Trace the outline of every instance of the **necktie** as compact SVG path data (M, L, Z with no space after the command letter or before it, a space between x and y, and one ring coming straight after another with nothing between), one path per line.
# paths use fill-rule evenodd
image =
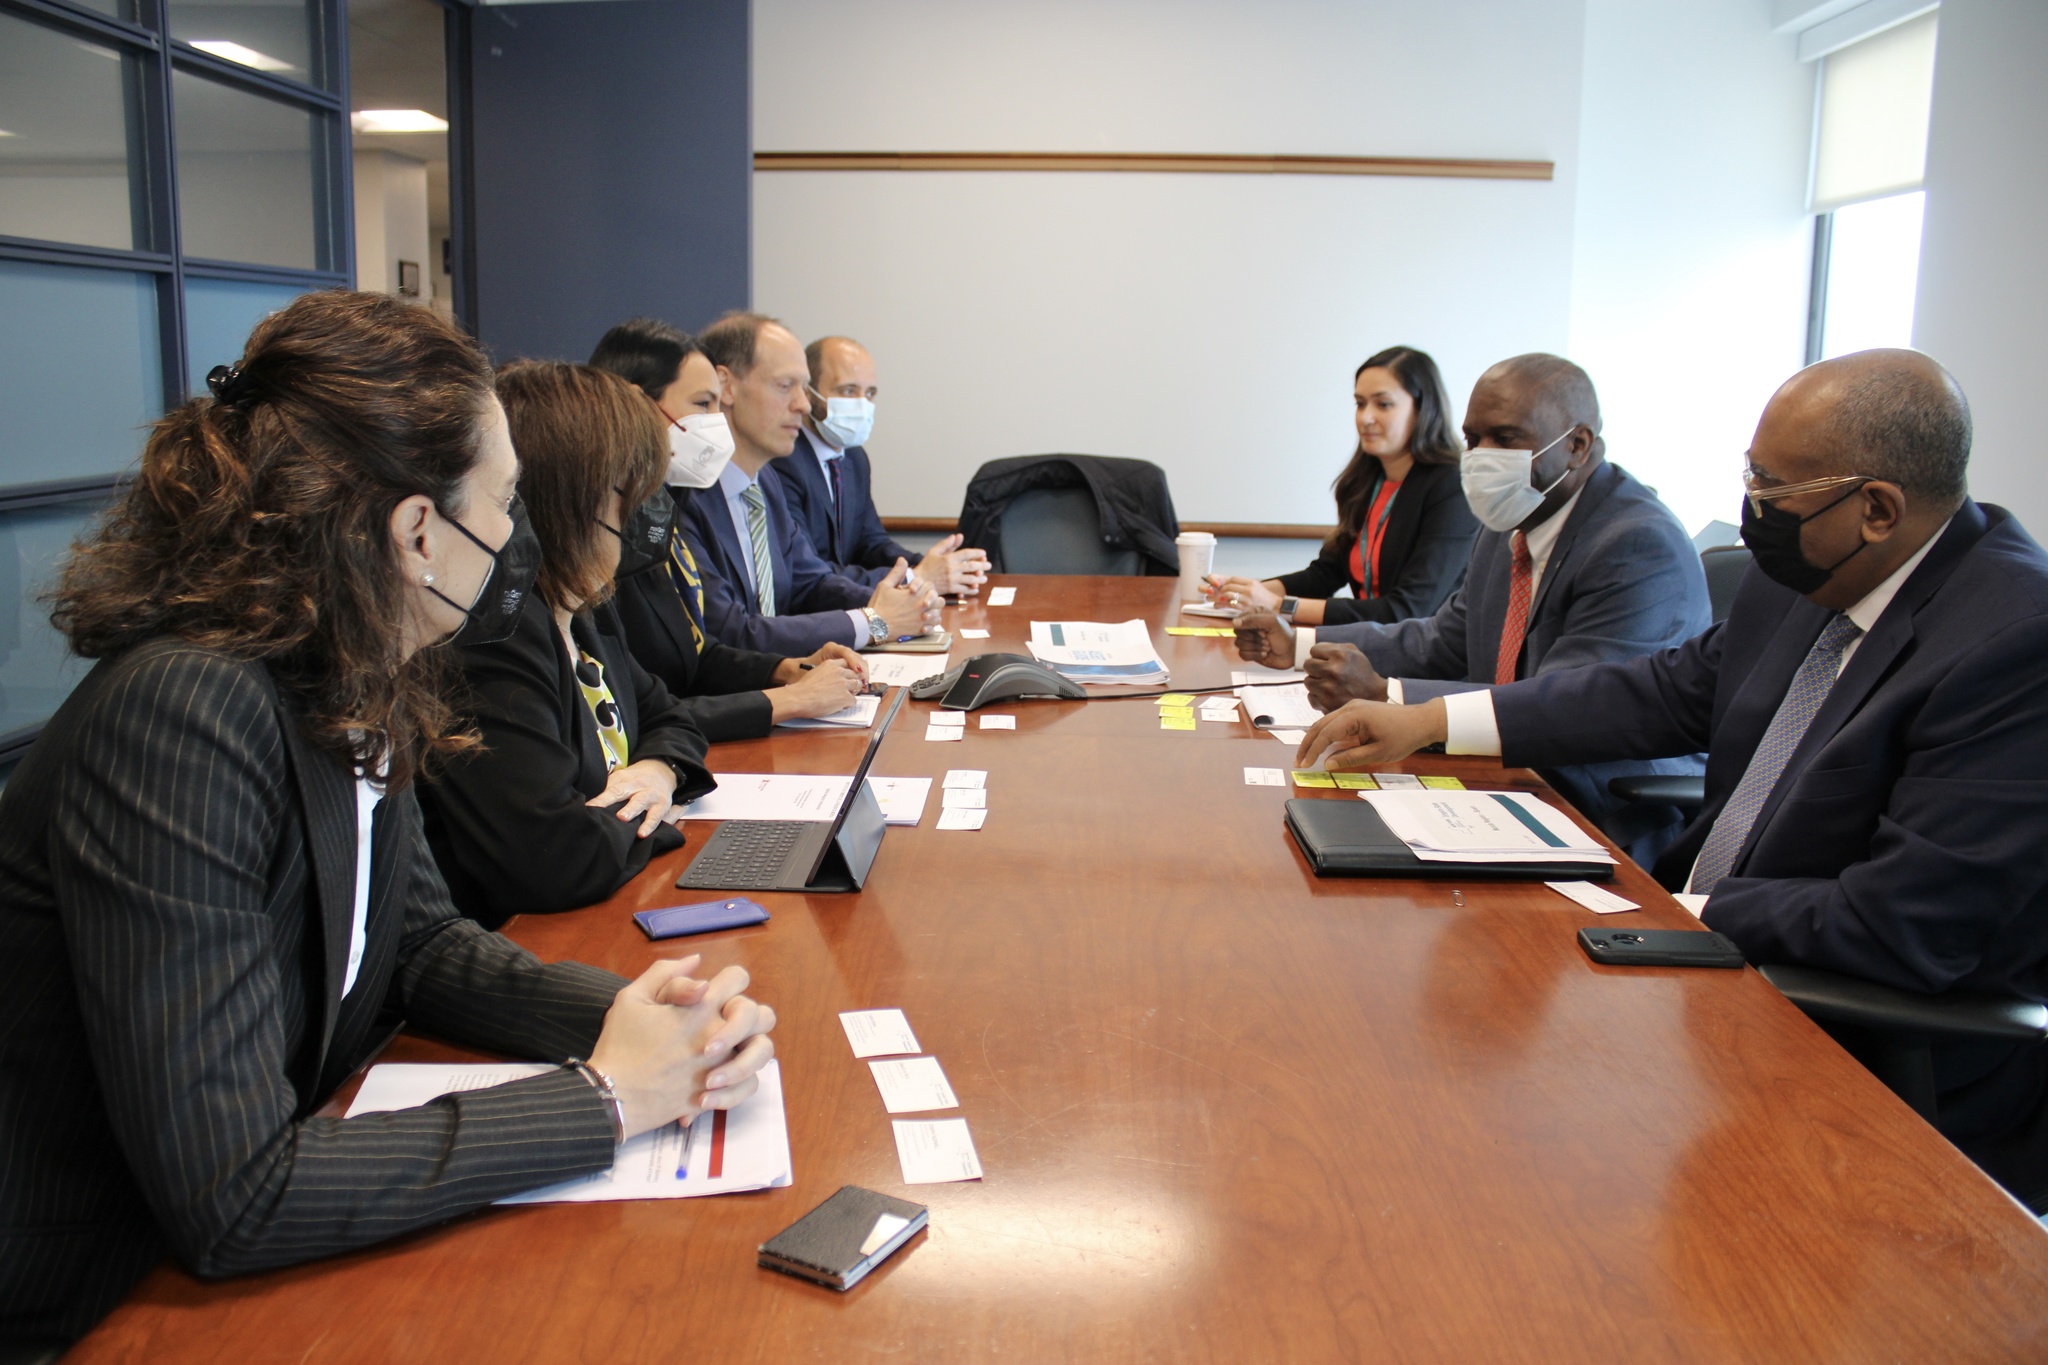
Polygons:
M1708 834L1692 879L1692 891L1707 894L1730 872L1756 818L1839 675L1843 650L1863 632L1845 615L1837 614L1826 625L1797 671L1744 775Z
M751 484L743 491L742 500L746 506L758 605L763 616L775 616L775 599L772 557L770 552L764 496L758 484Z
M1497 685L1515 682L1526 633L1533 591L1533 562L1522 531L1511 532L1512 559L1510 597L1501 635L1494 680Z
M843 513L844 505L843 487L841 473L843 458L828 461L832 501L832 525L834 541L831 557L836 561L842 557L841 547L845 544L844 519Z
M672 531L669 558L666 567L671 582L683 603L697 651L701 654L705 646L703 590L701 576L693 555L678 528Z

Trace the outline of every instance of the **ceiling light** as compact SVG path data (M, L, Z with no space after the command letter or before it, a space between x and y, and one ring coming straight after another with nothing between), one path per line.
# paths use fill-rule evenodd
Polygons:
M0 138L11 138L19 135L9 130L0 129Z
M361 110L351 114L351 125L354 132L369 134L402 133L445 133L449 126L445 120L421 110Z
M222 40L201 40L192 42L191 46L221 59L254 69L267 72L282 72L296 70L292 64L256 51L234 42Z

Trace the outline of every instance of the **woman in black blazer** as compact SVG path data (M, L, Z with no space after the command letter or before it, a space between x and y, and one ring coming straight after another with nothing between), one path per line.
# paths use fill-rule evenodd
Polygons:
M53 618L78 653L98 661L24 758L0 797L0 1212L0 1347L59 1344L83 1334L167 1253L206 1277L266 1269L356 1248L477 1209L500 1197L607 1168L623 1138L745 1098L769 1055L773 1012L746 999L741 969L693 983L694 958L661 962L633 982L579 963L547 964L456 913L424 844L413 781L424 759L473 747L443 700L439 643L500 631L527 595L530 539L514 489L518 468L482 354L436 314L386 295L309 293L258 326L240 363L208 377L214 395L178 407L151 432L136 480L64 569ZM353 1120L313 1117L334 1088L374 1054L390 1017L484 1051L564 1064L536 1077Z
M702 578L680 527L675 528L665 555L617 576L613 604L623 638L639 663L678 696L691 699L693 716L711 742L762 737L781 720L825 715L844 706L842 665L865 682L865 665L857 652L830 642L802 660L736 647L711 638L705 629ZM684 489L711 486L732 450L731 436L719 409L718 372L694 340L665 323L641 317L614 327L601 339L588 362L637 386L655 405L669 450L668 481L679 513Z
M1463 495L1459 477L1460 446L1452 430L1443 382L1432 358L1419 350L1396 346L1369 357L1355 373L1354 392L1358 447L1335 484L1339 524L1315 561L1301 571L1261 582L1241 577L1212 579L1208 592L1227 605L1282 610L1291 598L1293 620L1311 626L1359 621L1388 622L1434 614L1460 584L1479 526ZM1335 597L1347 585L1353 597Z

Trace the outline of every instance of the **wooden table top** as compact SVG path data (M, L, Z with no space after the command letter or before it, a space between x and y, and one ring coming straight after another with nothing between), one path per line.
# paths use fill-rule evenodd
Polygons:
M633 976L658 953L743 963L777 1012L795 1172L792 1188L719 1198L496 1209L333 1262L213 1284L163 1267L73 1353L73 1361L1080 1361L1962 1361L2048 1359L2048 1234L1752 971L1595 968L1573 941L1596 917L1543 887L1314 878L1281 825L1289 790L1245 785L1244 766L1290 768L1291 750L1239 722L1162 732L1150 701L1015 703L1018 728L927 744L922 703L907 703L876 760L879 776L987 769L990 816L982 832L936 831L937 784L918 828L891 827L860 895L765 895L770 924L653 946L629 913L703 897L671 885L710 827L600 907L512 922L510 935L547 959L575 957ZM836 1023L839 1010L900 1006L957 1091L986 1171L981 1182L904 1186L877 1088ZM1174 636L1171 580L1014 577L1015 606L948 609L948 624L993 632L953 651L1022 650L1031 619L1146 620L1179 688L1229 682L1230 642ZM931 1228L845 1295L757 1268L754 1247L848 1182L928 1203ZM866 735L801 733L715 748L714 771L850 772ZM1625 865L1614 888L1645 907L1626 921L1654 928L1693 923L1640 869ZM1541 784L1482 760L1434 758L1404 765L1494 786ZM402 1037L386 1057L421 1061L464 1053Z

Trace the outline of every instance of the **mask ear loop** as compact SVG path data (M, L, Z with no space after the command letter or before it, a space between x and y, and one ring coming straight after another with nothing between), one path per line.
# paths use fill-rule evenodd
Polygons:
M1578 430L1581 424L1575 423L1530 457L1532 474L1535 461L1552 448ZM1572 472L1572 467L1569 463L1565 470L1547 487L1539 490L1541 496L1546 497L1559 486Z

